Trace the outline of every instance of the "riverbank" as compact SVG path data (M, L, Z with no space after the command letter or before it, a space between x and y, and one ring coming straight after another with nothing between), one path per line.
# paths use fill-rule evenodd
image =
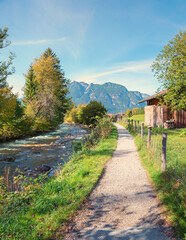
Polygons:
M15 136L6 138L0 138L0 145L1 143L5 143L8 142L6 143L16 140L22 140L26 138L29 138L34 137L39 135L43 135L44 134L49 133L59 128L59 125L58 127L49 129L50 130L36 131L32 131L28 133L22 134L18 135L20 136L13 137Z
M0 144L3 143L8 143L15 140L24 140L25 138L29 138L38 136L39 135L43 135L47 133L49 133L56 130L60 127L61 123L59 126L53 128L47 129L49 130L37 131L38 130L27 133L23 134L20 134L20 136L5 138L1 138L0 136ZM88 126L83 124L78 123L74 123L65 121L63 123L71 125L75 126L73 125L75 125L85 129L87 129L87 131L89 131L92 129Z
M97 182L103 171L105 162L110 159L116 147L117 141L117 132L116 128L113 128L112 133L107 139L102 139L93 148L84 149L80 152L76 153L70 161L64 166L62 171L55 177L49 179L41 185L28 186L23 192L17 192L16 195L12 194L7 201L3 195L0 196L1 202L0 233L0 238L5 239L52 239L54 236L60 239L66 230L64 225L86 199Z
M18 168L25 174L32 177L39 174L38 170L34 171L32 170L40 168L44 163L51 167L55 167L59 164L62 164L68 160L72 152L73 141L80 140L84 138L88 134L87 129L83 128L78 125L73 125L62 123L58 129L52 132L48 132L44 134L29 138L22 139L0 144L0 176L6 176L7 169L9 169L9 176L14 175L14 171Z

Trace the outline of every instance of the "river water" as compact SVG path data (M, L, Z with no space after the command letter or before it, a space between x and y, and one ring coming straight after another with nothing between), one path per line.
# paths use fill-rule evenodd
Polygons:
M75 140L80 140L87 134L87 130L77 125L72 125L64 123L59 126L58 130L41 135L25 139L12 141L7 143L0 143L0 176L5 176L8 167L10 171L10 175L14 174L16 168L18 168L22 171L31 171L37 167L43 165L41 164L46 164L54 168L59 164L63 164L65 162L69 160L69 157L72 151L72 142Z

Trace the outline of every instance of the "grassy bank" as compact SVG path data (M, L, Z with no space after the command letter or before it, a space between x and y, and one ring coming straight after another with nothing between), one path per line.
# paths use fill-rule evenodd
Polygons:
M117 144L117 131L115 127L113 127L111 134L108 138L100 140L96 145L88 150L85 149L75 154L72 159L68 162L60 173L55 177L49 179L41 184L36 182L35 184L26 186L27 182L25 180L25 186L24 191L20 192L8 193L6 191L2 191L0 197L0 239L51 239L62 238L63 231L62 228L66 221L73 215L90 193L101 175L106 161L110 159Z
M186 138L185 129L165 130L166 129L152 128L152 134L151 145L149 149L147 147L147 129L144 130L145 134L143 139L138 135L129 129L133 136L139 153L140 158L143 164L147 170L152 182L156 189L158 193L159 197L163 204L166 208L166 213L167 217L171 222L175 228L177 233L177 236L184 239L186 226L185 217L186 208L185 204L186 182L186 167L185 162L186 150L185 146ZM162 132L167 132L167 167L165 172L161 174L161 153L162 147L161 143L162 139ZM126 127L124 121L119 123Z

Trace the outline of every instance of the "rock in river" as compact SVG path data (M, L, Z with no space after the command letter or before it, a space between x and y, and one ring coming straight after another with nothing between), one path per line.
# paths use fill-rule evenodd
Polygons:
M8 157L4 158L1 160L0 161L10 162L14 162L16 158L14 157Z
M41 164L43 165L36 168L33 170L34 172L43 173L47 172L52 168L50 166L46 164Z

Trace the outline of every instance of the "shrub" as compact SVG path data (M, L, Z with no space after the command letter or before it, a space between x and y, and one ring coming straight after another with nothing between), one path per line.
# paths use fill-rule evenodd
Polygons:
M102 138L108 138L110 136L112 129L112 124L109 118L105 117L100 119L99 119L97 123L97 125L95 129L95 133L93 134L97 134Z
M93 131L92 131L91 135L87 136L85 139L85 143L84 145L86 149L90 149L92 146L96 145L97 142L101 139L108 138L110 136L112 129L112 124L109 118L105 117L103 118L97 119L97 124ZM83 149L83 147L80 148Z

